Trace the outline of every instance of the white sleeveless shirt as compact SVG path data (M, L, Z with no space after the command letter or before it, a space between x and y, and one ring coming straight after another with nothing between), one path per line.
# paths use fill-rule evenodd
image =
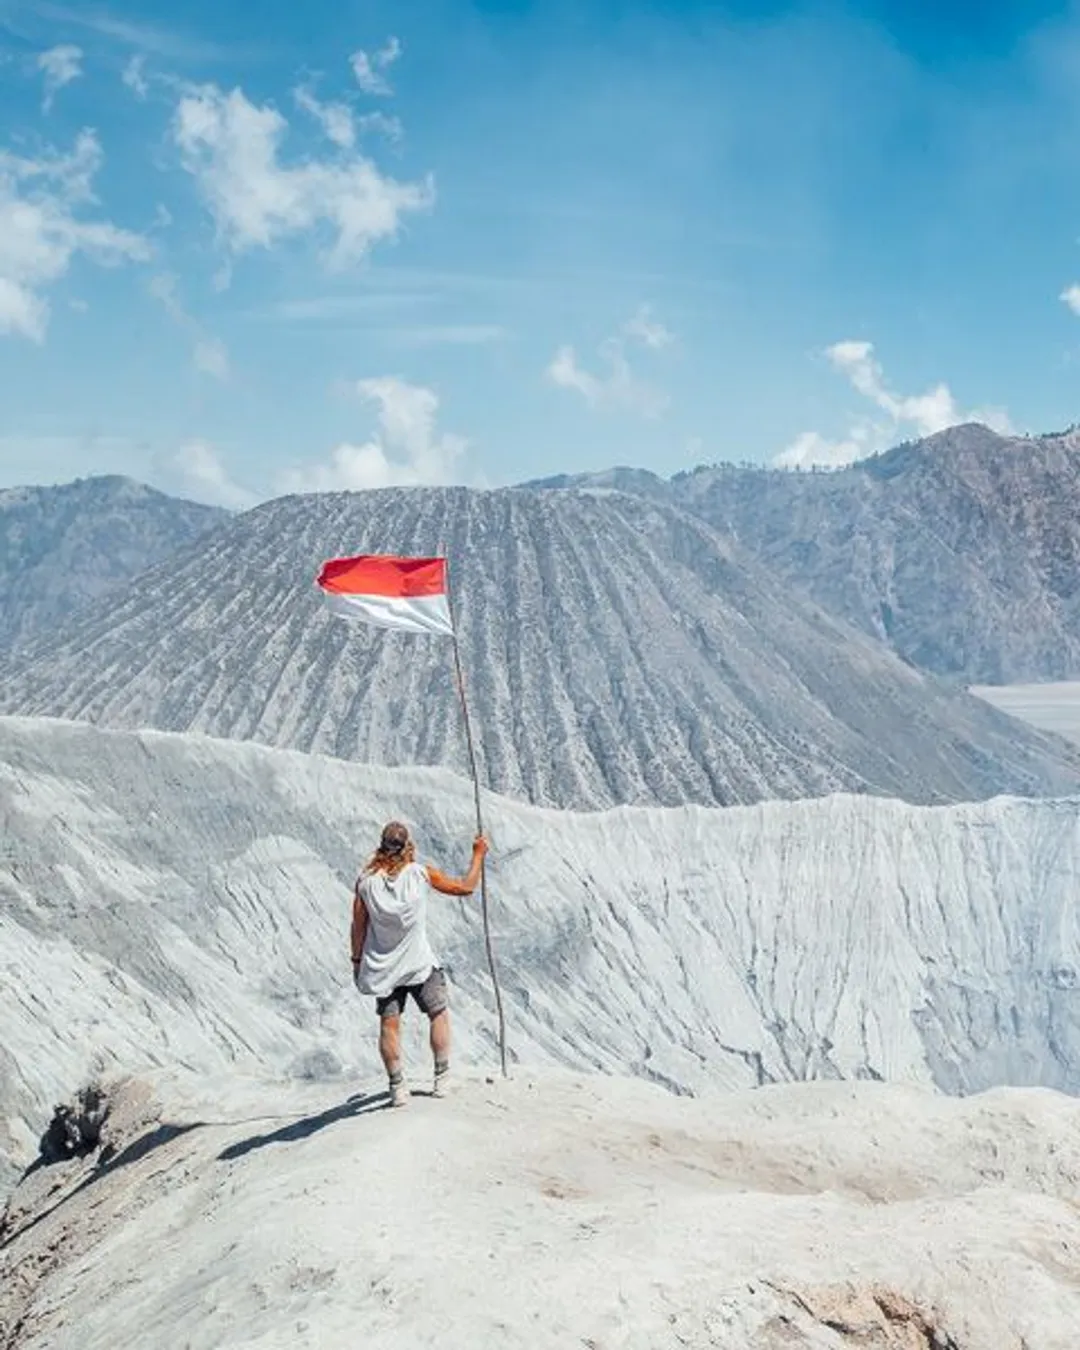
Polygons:
M358 983L361 992L380 998L388 997L398 986L423 984L436 966L436 959L429 943L426 928L426 910L430 885L425 868L420 863L407 864L395 878L383 872L370 873L360 879L358 890L369 917Z

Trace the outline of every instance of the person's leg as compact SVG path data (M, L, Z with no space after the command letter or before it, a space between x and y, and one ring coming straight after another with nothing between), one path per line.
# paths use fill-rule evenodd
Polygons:
M441 1063L449 1064L451 1044L451 1026L449 1009L445 1010L431 1018L430 1027L430 1044L436 1067Z
M381 1057L388 1076L392 1079L401 1072L400 1030L401 1019L399 1014L386 1014L381 1018L380 1025L379 1048Z
M433 971L419 992L417 1000L430 1020L430 1044L434 1062L434 1096L444 1096L448 1085L449 1065L451 1042L451 1028L448 1004L448 991L444 973L438 968Z
M388 997L377 1001L377 1010L380 1020L379 1051L388 1076L391 1106L404 1106L410 1098L404 1079L401 1058L400 1038L401 1014L405 999L397 990Z

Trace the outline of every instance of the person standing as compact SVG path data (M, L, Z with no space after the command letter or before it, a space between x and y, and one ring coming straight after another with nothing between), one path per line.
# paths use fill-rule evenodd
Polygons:
M450 896L469 896L476 890L489 844L480 834L473 842L471 865L465 877L457 879L416 861L416 849L407 826L395 820L385 825L377 848L355 884L351 929L351 949L354 985L362 994L375 997L380 1026L379 1049L388 1077L392 1107L406 1106L410 1097L403 1070L400 1043L401 1018L410 995L430 1021L430 1044L434 1061L433 1096L444 1097L448 1089L451 1033L447 981L430 945L426 925L427 900L431 889Z

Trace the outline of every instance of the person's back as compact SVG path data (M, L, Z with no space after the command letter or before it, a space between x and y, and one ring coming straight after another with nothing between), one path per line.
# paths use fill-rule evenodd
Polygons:
M426 870L413 860L395 875L385 871L369 872L361 878L358 889L368 914L368 928L357 985L361 992L382 998L398 987L422 984L437 963L425 930L429 882Z

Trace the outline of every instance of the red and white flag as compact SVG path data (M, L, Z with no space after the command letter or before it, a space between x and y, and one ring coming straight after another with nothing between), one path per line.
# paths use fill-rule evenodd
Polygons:
M316 580L329 605L338 612L382 627L404 631L452 636L454 631L448 596L446 559L401 557L382 555L362 555L353 557L331 559L324 563Z

